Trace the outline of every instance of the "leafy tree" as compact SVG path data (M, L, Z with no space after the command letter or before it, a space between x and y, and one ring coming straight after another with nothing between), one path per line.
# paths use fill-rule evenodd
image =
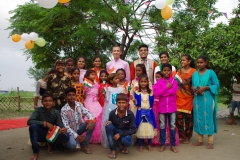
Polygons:
M49 68L55 61L61 57L65 58L70 57L75 59L79 56L84 56L87 60L87 65L91 66L91 60L94 55L101 55L107 61L109 61L112 46L116 44L120 45L123 52L121 56L122 59L127 59L136 58L137 55L136 48L139 44L143 42L142 38L150 36L144 31L153 27L147 20L147 13L153 0L150 0L148 5L141 1L138 0L129 2L126 6L123 0L71 0L71 4L67 6L60 4L51 9L44 9L33 3L28 3L19 6L14 10L9 13L14 14L10 19L11 25L7 28L13 31L10 33L36 32L48 42L45 47L39 48L41 47L36 46L31 50L26 50L25 52L29 59L30 57L36 65L36 68Z
M40 79L44 78L46 75L49 69L41 68L42 69L37 69L33 67L31 67L27 70L27 74L29 77L30 78L35 79L33 80L38 81Z

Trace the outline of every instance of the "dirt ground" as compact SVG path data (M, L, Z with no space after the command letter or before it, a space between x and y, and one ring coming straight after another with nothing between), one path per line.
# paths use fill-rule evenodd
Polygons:
M222 160L233 160L240 159L240 120L237 120L237 125L226 125L226 118L222 118L218 120L219 124L219 133L214 136L214 150L209 150L205 148L207 143L207 138L205 137L203 146L196 147L192 147L191 144L181 144L177 148L179 149L179 153L174 153L169 150L169 146L163 153L158 152L158 147L153 147L155 151L150 152L146 149L141 153L137 151L138 146L129 147L130 154L122 154L118 152L117 159L122 160L128 159L129 160L135 160L139 159L150 160L160 159L169 160L180 159L189 160L211 160L215 159ZM8 159L13 160L22 160L29 159L32 155L31 145L27 145L28 137L28 128L22 128L20 129L15 129L3 131L0 131L0 160L4 160ZM90 144L90 148L94 151L92 155L88 155L78 150L73 151L69 152L63 152L56 150L53 154L49 154L46 147L40 147L40 155L39 159L42 160L58 159L59 160L74 160L78 159L93 160L91 159L100 160L104 160L109 159L108 157L109 149L105 149L100 146L102 145L96 145ZM197 139L197 135L198 134L194 133L191 143L195 142Z

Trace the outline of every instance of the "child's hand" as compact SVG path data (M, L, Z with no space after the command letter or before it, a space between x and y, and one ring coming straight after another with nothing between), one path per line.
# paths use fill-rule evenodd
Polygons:
M133 98L132 100L135 105L136 103L136 99Z
M113 140L117 140L121 137L120 136L119 134L115 134L113 138L115 139Z
M108 125L113 122L110 121L108 121L103 125L106 126Z
M172 83L168 83L167 86L168 90L169 89L172 87Z

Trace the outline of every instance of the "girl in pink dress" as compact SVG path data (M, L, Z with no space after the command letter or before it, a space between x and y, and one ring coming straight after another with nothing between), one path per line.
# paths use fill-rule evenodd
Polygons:
M95 76L95 71L93 70L87 70L87 71L84 77L84 85L85 97L84 104L87 109L96 117L96 125L90 141L90 143L100 143L101 141L101 126L102 112L102 108L99 102L99 98L98 100L99 94L99 84L95 83L94 84Z

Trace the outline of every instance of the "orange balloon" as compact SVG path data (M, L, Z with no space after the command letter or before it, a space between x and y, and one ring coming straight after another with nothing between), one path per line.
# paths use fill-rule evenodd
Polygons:
M31 49L34 47L34 41L28 40L30 41L26 41L25 43L25 47L30 50Z
M172 17L173 13L172 9L168 6L166 6L161 10L161 14L164 19L168 19Z
M71 0L58 0L59 3L67 3Z
M21 39L21 35L17 34L13 34L15 35L12 35L12 41L17 42L19 42Z

